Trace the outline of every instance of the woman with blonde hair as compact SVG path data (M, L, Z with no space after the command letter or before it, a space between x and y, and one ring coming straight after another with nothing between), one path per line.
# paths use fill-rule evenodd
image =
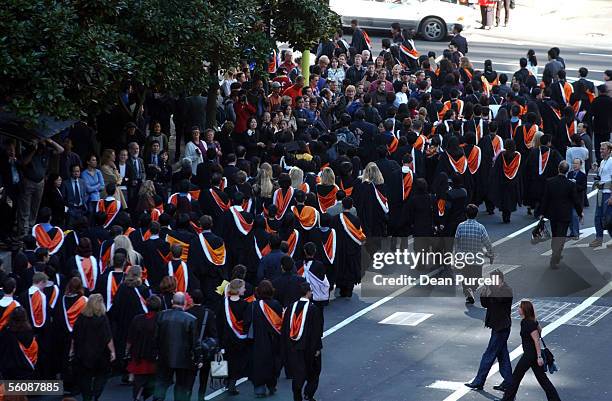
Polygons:
M502 401L509 401L514 400L521 382L527 370L531 369L536 377L537 381L545 392L548 401L561 401L558 393L546 374L546 368L540 343L542 330L536 318L535 308L530 300L522 300L519 305L518 311L522 319L520 334L522 343L523 353L515 367L512 376L512 382L509 387L505 390Z
M259 168L253 187L253 193L257 202L256 207L256 213L260 213L273 202L273 195L278 186L275 186L273 179L273 175L272 166L268 163L262 163Z
M115 151L112 149L105 149L102 153L100 160L100 169L105 183L107 184L112 182L116 184L116 190L114 194L106 194L105 188L101 192L102 197L111 196L120 201L121 204L124 208L127 204L120 187L122 185L123 179L115 163Z
M361 178L361 182L356 184L354 194L355 206L365 232L367 237L379 237L386 236L387 217L389 210L384 183L384 179L380 170L374 162L370 162L365 168Z
M335 175L333 171L330 167L326 167L319 173L320 182L316 186L315 191L316 189L318 203L320 212L324 213L332 206L336 203L336 195L338 188L336 184L336 180Z
M460 58L460 65L459 70L461 78L461 82L462 81L464 85L472 81L474 72L473 66L469 59L469 58L464 56Z
M296 190L304 190L304 174L303 170L298 167L294 166L289 171L289 176L291 180L291 186ZM303 192L307 192L309 191L305 191Z
M245 291L245 282L241 279L233 279L228 285L227 294L224 300L224 318L220 335L221 345L226 351L226 358L228 362L228 392L232 395L238 394L236 387L236 381L247 374L247 368L249 360L249 354L248 349L250 344L247 338L247 332L244 322L250 304L240 297Z
M116 358L116 353L110 323L106 313L103 296L99 294L92 294L89 298L74 326L71 353L74 357L74 370L77 376L78 383L84 400L99 400L111 370L111 364Z
M120 235L114 238L114 249L112 250L110 260L113 260L115 252L119 249L124 249L126 253L127 259L127 266L139 265L143 258L141 254L134 250L132 243L128 236L124 235Z
M150 213L155 207L155 199L156 193L155 186L152 180L145 180L142 184L138 193L138 200L136 206L136 210L137 216L144 212Z

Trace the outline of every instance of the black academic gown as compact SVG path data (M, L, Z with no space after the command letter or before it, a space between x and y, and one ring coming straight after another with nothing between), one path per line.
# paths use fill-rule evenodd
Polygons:
M267 384L271 386L275 386L281 370L281 338L280 334L281 326L275 327L272 325L262 310L260 303L264 303L274 311L279 319L278 323L282 323L283 309L280 303L274 299L250 302L245 318L245 327L251 328L253 338L252 343L251 364L249 378L255 386Z
M225 192L215 187L211 188L206 188L201 191L199 199L200 208L203 213L211 216L216 226L220 224L221 217L230 205L229 197ZM213 192L216 196L216 199L213 195Z
M544 194L544 190L547 179L558 175L558 166L562 158L557 150L542 145L540 148L531 148L523 167L522 176L523 174L523 196L524 204L534 208L540 203ZM540 175L540 153L544 159L548 156L544 169Z
M136 315L142 314L147 312L145 303L151 293L148 287L144 285L137 287L128 286L126 283L122 283L117 290L112 307L108 314L110 322L117 355L124 355L127 333L131 322Z
M387 235L387 226L389 209L388 205L387 194L384 184L374 186L371 182L360 182L355 184L354 196L355 206L365 234L369 237L382 237Z
M224 317L218 319L218 331L220 335L221 346L226 350L225 358L228 362L228 371L230 380L237 380L247 375L248 366L250 359L250 342L245 338L239 338L230 325L225 309L225 301L219 304L220 310L217 311L217 316ZM243 335L247 335L247 331L244 322L247 313L250 312L249 303L242 299L234 301L228 299L229 306L237 322L243 323Z
M235 219L232 211L226 211L221 218L222 223L219 228L219 231L215 233L224 239L226 247L227 257L226 263L232 267L238 264L244 264L250 271L255 270L259 262L249 258L249 251L252 247L252 229L242 227L239 230L238 223ZM252 214L247 212L238 212L244 219L246 223L252 226L254 219Z
M21 347L31 348L33 341L38 341L35 337L34 331L30 330L15 332L7 329L0 331L0 374L4 379L21 380L29 380L34 379L35 375L34 369L25 357ZM40 343L38 354L40 358Z
M301 337L296 341L290 337L291 319L291 310L293 306L289 307L284 315L282 330L282 353L284 365L288 377L299 381L319 374L321 369L321 356L315 356L316 352L322 350L323 321L320 309L308 300L308 310L305 319L304 328ZM301 299L297 301L295 315L303 311L307 302Z
M229 265L221 260L215 260L212 254L209 259L203 247L207 245L203 241L207 241L211 248L218 249L225 245L222 238L209 231L201 233L202 239L198 235L193 241L190 247L188 260L188 264L192 272L198 279L201 288L207 300L207 305L216 306L222 299L222 295L217 293L217 289L225 279L229 282L229 277L231 273L228 269ZM227 260L227 248L225 251L225 260Z
M436 171L435 176L436 176L441 172L445 172L449 178L458 173L462 176L463 180L463 185L468 193L468 198L471 197L474 189L473 186L473 178L468 167L467 166L463 172L454 170L451 160L450 161L448 152L444 152L439 155L439 161L436 167ZM462 149L461 153L456 155L451 155L455 160L459 160L461 156L465 156L467 160L467 157Z
M166 241L161 238L150 238L144 242L142 246L143 250L143 264L147 270L147 279L151 287L155 292L159 287L159 285L163 277L167 276L167 263L170 252L170 246Z
M336 284L340 287L350 287L361 282L361 250L362 244L359 244L350 237L342 224L340 219L342 215L349 219L356 228L361 228L362 226L359 218L349 213L343 212L333 218L333 226L337 234L337 247L334 265L336 272Z
M508 154L504 151L497 158L491 171L489 181L489 198L499 210L503 211L512 212L517 209L517 205L521 205L522 195L522 180L520 166L518 171L512 179L508 178L504 173L502 158L506 158L506 163L510 164L516 154Z

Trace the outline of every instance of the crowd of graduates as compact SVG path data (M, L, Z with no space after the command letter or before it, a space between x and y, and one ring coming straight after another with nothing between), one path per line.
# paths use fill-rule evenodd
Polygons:
M1 224L22 234L10 266L3 266L0 307L0 371L5 379L63 379L67 390L83 393L83 399L98 399L111 371L134 385L134 399L164 399L165 392L154 391L160 338L156 334L155 316L176 305L175 294L186 294L181 308L210 323L228 362L227 389L236 394L236 380L249 376L258 397L274 393L282 366L293 381L293 399L313 399L320 374L324 310L335 297L349 298L362 277L362 246L370 253L380 248L381 238L414 236L416 250L450 246L431 238L452 238L468 204L484 205L490 215L498 208L506 224L519 205L526 205L536 217L546 179L557 174L560 160L581 158L578 168L588 172L595 159L609 157L609 117L599 111L611 101L605 85L596 89L581 68L580 79L570 85L558 49L550 49L543 79L533 73L535 55L519 60L513 77L498 73L489 59L482 71L472 67L459 26L448 50L440 55L421 55L415 47L412 34L393 24L393 39L383 39L383 51L374 58L370 38L355 24L350 45L339 32L334 39L321 44L307 83L289 50L271 62L269 80L253 74L247 65L227 72L221 83L215 122L206 121L206 97L151 96L139 121L127 124L122 134L107 132L108 124L78 124L55 141L45 140L30 146L4 140L3 185L11 201L1 207L13 218ZM188 397L199 369L199 399L204 399L210 365L194 363L192 378L183 383ZM169 163L171 130L174 137L176 164ZM92 145L101 144L100 166ZM124 102L131 102L129 87Z

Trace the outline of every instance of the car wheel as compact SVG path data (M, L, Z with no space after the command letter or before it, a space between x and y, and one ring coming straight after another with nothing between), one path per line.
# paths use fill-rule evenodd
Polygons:
M423 38L428 41L438 41L442 40L446 37L447 33L446 24L442 20L438 18L431 17L426 19L422 22L420 32Z

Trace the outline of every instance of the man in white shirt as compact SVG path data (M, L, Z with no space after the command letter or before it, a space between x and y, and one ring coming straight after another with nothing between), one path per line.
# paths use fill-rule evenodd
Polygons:
M606 220L610 220L612 213L612 158L610 157L612 152L612 142L602 142L600 145L600 152L602 159L599 166L598 173L599 183L597 186L598 190L596 202L595 221L596 239L589 244L590 247L598 247L603 244L604 230L608 228L608 232L611 236L610 227L605 227ZM612 248L612 243L606 247Z
M581 171L586 174L589 173L585 169L586 162L589 157L589 151L585 146L580 135L575 133L571 138L571 147L568 148L566 152L566 161L571 165L575 159L580 159L582 162L581 167Z

